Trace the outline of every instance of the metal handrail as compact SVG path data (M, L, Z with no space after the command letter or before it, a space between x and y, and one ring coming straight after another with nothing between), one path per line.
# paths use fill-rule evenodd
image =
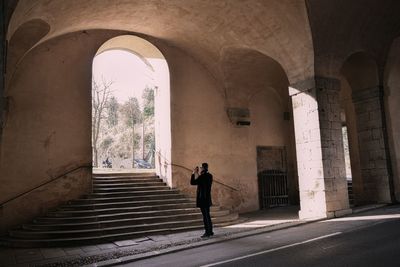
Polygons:
M35 186L35 187L17 195L1 203L0 202L0 206L4 206L5 204L14 200L35 190L41 187L59 179L64 176L83 168L92 168L92 167L91 163L90 165L84 165L77 167L74 168L45 182L40 184L41 185Z
M159 155L164 158L164 159L168 164L169 165L179 167L184 169L190 172L194 171L193 170L182 165L177 164L168 162L168 159L167 159L159 152L155 150L152 150ZM233 187L223 183L219 181L214 178L213 177L213 181L216 183L226 187L234 191L239 191L239 190Z

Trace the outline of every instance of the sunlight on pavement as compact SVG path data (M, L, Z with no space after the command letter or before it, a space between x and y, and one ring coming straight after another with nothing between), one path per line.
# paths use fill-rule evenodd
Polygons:
M298 220L253 220L255 221L250 221L243 223L227 226L224 228L257 228L274 225L279 224L293 222Z
M335 221L352 221L371 220L377 220L394 219L398 219L400 218L400 214L390 214L386 215L382 215L364 216L350 217L338 218L325 221L320 222L323 223Z

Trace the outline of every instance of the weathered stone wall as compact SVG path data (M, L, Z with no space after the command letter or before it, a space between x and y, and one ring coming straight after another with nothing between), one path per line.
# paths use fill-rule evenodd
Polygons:
M391 203L390 188L390 177L387 154L387 147L384 138L384 133L382 117L382 107L381 103L383 90L379 87L374 87L363 90L359 90L353 93L353 98L357 120L358 141L359 145L361 169L363 180L363 202Z
M342 212L348 212L349 205L345 167L343 144L342 128L342 124L340 116L341 110L339 93L340 87L340 83L337 79L321 78L317 78L316 81L318 108L321 133L322 156L324 167L324 177L328 216L338 215Z
M347 184L345 176L345 167L341 129L339 95L340 86L338 80L327 78L317 77L299 84L291 86L290 91L292 96L296 142L296 148L299 179L300 200L301 208L299 214L301 218L326 217L330 217L350 212L347 191Z

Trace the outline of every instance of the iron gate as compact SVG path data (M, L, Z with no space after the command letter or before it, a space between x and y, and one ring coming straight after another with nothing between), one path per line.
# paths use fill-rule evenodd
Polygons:
M259 183L260 209L266 209L272 207L289 205L288 189L287 182L287 173L277 170L267 170L260 172L258 176Z

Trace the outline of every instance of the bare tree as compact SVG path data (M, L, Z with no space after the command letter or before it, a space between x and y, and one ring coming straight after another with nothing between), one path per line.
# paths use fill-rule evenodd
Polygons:
M142 123L142 158L145 159L145 145L148 146L153 147L154 139L154 133L152 133L145 135L146 129L146 123L149 123L150 125L154 125L154 92L155 88L147 86L146 86L143 92L142 96L143 102ZM151 138L151 134L153 134L153 138ZM150 151L150 153L154 153L154 151Z
M117 126L119 117L118 116L119 104L116 97L115 96L111 96L108 102L107 109L107 124L109 128L111 128Z
M137 147L138 143L136 139L135 129L135 125L141 123L142 117L142 116L138 100L136 97L131 97L122 105L121 110L122 113L125 118L125 123L128 127L132 128L132 167L134 167L135 159L135 148Z
M98 167L98 147L99 135L100 131L101 123L104 118L104 116L110 96L112 92L111 87L114 81L105 81L103 77L100 84L94 79L92 79L92 140L94 163L94 167Z

